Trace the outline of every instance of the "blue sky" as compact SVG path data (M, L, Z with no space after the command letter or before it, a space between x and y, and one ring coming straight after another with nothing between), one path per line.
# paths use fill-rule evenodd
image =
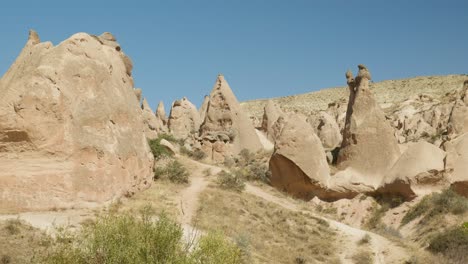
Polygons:
M468 74L468 1L400 1L350 1L274 0L188 1L175 0L157 1L44 1L3 1L0 5L0 75L4 74L26 42L29 28L37 30L42 41L52 41L55 45L77 32L100 34L105 31L112 32L116 36L124 51L133 59L135 86L140 87L154 110L158 101L163 100L167 107L176 99L186 96L199 107L204 95L210 92L218 73L223 73L240 101L297 94L345 84L344 72L349 68L355 72L359 63L366 64L371 71L375 81L427 75Z

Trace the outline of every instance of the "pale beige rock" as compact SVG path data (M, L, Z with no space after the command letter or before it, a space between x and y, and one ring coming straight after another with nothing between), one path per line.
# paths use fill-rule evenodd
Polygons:
M208 150L210 147L216 145L218 149L222 149L219 146L223 145L223 155L237 155L243 149L247 149L253 152L260 150L262 146L253 126L246 115L242 111L238 102L229 85L222 75L219 75L210 94L210 98L204 120L200 128L200 137L202 141L203 148L209 156L213 151ZM222 134L225 139L221 140L215 139ZM222 141L217 144L213 144L217 141Z
M315 134L313 130L303 117L298 116L298 114L292 114L287 117L282 130L276 139L275 150L269 162L271 174L270 179L273 186L281 190L289 193L296 197L308 200L316 196L321 197L327 186L330 176L330 170L325 156L325 152L319 139Z
M205 95L204 99L201 106L199 110L200 118L201 122L203 122L205 118L205 114L206 114L209 102L210 97L207 95Z
M157 125L157 131L160 133L166 133L169 131L168 126L168 120L166 114L164 105L163 101L160 101L157 107L156 113Z
M154 113L150 107L146 99L147 98L144 98L141 107L142 111L142 115L143 121L145 125L145 129L144 129L146 137L149 139L153 139L157 138L158 134L158 128L159 124L157 119Z
M309 124L312 126L315 132L320 139L325 150L330 151L334 149L340 145L342 140L342 135L341 137L340 129L334 118L324 111L320 111L318 116L308 119Z
M269 100L264 109L264 112L262 121L261 126L261 130L265 133L267 137L271 142L275 142L275 137L274 128L273 130L274 125L280 116L284 115L284 114L280 108L271 100Z
M36 43L30 39L14 63L0 81L0 211L46 210L53 208L82 207L97 205L132 193L149 185L152 177L153 158L143 132L144 126L139 105L133 90L133 81L127 73L127 69L123 59L125 55L111 46L102 44L94 37L85 33L78 33L54 47L50 42Z
M136 97L138 102L141 102L142 96L142 89L138 88L134 88L134 93Z
M165 139L161 139L160 144L162 146L163 146L169 151L173 154L178 154L179 151L178 150L173 144Z
M168 127L171 133L177 138L184 139L199 130L200 124L200 119L198 111L196 107L185 97L180 100L176 100L173 104L171 110L168 122Z
M421 141L410 145L393 166L386 174L378 191L380 193L401 196L408 200L410 200L417 196L424 195L442 188L447 187L445 176L442 172L444 169L445 152L432 144L424 141Z
M444 146L447 153L446 162L446 170L449 174L450 180L451 185L453 190L466 197L468 197L468 137L468 133L465 133L451 141L446 143Z
M386 120L384 113L376 102L372 93L369 89L370 73L363 65L359 65L359 72L355 80L349 70L346 75L350 91L350 94L343 136L343 140L337 161L337 165L340 170L351 168L356 172L364 177L366 184L377 187L381 182L385 174L391 167L398 158L400 154L396 138L393 136L394 132Z
M464 85L459 97L456 101L453 109L450 116L449 125L449 132L452 137L468 132L468 80L464 82Z

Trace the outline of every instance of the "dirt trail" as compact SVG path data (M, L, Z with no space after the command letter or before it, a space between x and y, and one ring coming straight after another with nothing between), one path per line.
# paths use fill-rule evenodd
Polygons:
M222 168L201 163L181 156L179 160L190 172L190 186L182 191L179 198L179 209L180 213L178 219L181 224L189 226L199 206L199 196L202 191L208 186L209 182L208 176L204 176L204 170L209 169L212 175L216 174L223 169Z
M330 226L336 230L339 237L341 235L339 239L342 245L341 250L339 253L340 258L343 263L352 263L351 257L363 247L358 245L358 242L366 235L370 236L369 249L374 254L374 263L382 264L397 263L404 263L409 257L405 249L397 245L393 242L377 234L356 228L350 226L334 220L318 215L313 215L328 222ZM297 212L302 211L299 206L287 200L275 196L258 187L247 184L246 187L246 192L278 205L286 209ZM310 211L303 211L310 214Z

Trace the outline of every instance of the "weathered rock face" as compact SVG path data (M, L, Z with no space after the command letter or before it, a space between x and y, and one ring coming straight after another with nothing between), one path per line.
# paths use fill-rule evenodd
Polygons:
M146 97L143 101L141 108L142 110L142 115L145 126L145 129L144 129L146 137L149 139L153 139L157 138L158 134L158 121L154 113L150 107L146 99Z
M449 132L452 137L468 132L468 80L464 82L464 86L461 92L459 97L456 101L452 110L449 122Z
M279 117L284 115L284 114L280 108L271 100L270 100L265 107L261 126L261 130L265 133L267 137L271 142L275 142L275 135L274 130L273 128L275 123L278 119Z
M199 130L200 124L200 119L198 111L196 107L185 97L180 100L176 100L173 104L171 110L168 122L168 126L170 131L175 137L179 138L184 139Z
M393 130L386 120L383 112L375 100L372 93L369 89L370 74L365 66L359 64L359 72L355 80L350 72L346 74L348 85L350 89L350 93L344 129L342 146L338 155L337 164L339 169L351 168L358 173L364 176L367 184L378 186L382 180L384 175L391 167L398 158L400 154L397 142L393 134Z
M222 75L219 75L211 92L205 118L200 128L200 136L202 148L211 159L219 162L223 162L225 156L236 155L243 149L247 149L253 152L260 150L262 146L257 136L254 128L246 115L242 111L238 102L229 85Z
M468 197L468 136L468 132L462 135L451 141L446 143L444 146L447 153L446 162L446 170L449 174L450 178L450 182L453 190L466 197Z
M199 110L200 118L201 122L203 122L205 118L205 116L208 106L210 97L207 94L204 98L203 102Z
M164 105L162 101L160 101L157 107L156 114L157 127L157 131L161 133L167 133L168 131L168 122L166 114Z
M444 164L445 152L432 144L420 140L420 142L412 144L409 147L401 156L385 176L385 177L378 192L383 194L398 195L410 200L418 195L424 195L442 188L447 187L447 183L444 171Z
M40 43L38 36L33 32L28 42L17 59L0 81L0 167L0 211L42 210L42 209L90 206L109 201L123 195L129 195L151 183L153 159L144 134L144 126L138 102L134 93L130 59L123 54L118 44L110 34L104 34L98 37L82 33L75 34L55 47L49 42Z
M330 151L334 149L340 145L342 140L342 135L341 137L340 129L334 118L326 112L322 111L315 117L309 118L308 121L313 128L315 132L320 139L325 150Z
M328 183L330 171L320 139L316 136L313 130L305 120L305 118L298 115L291 115L286 118L280 133L276 140L275 146L275 150L269 162L271 174L270 180L272 185L281 190L288 192L296 197L308 200L316 196L322 197Z

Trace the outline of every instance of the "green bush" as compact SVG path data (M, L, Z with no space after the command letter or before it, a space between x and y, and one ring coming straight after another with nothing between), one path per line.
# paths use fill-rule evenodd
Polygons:
M238 192L242 192L245 188L245 183L242 177L241 177L237 174L227 172L223 170L217 174L217 182L220 187L224 189L231 190Z
M419 217L424 215L421 221L425 222L437 216L449 213L457 215L462 214L468 210L468 199L464 197L459 195L450 189L447 189L440 193L434 193L425 197L416 205L408 211L406 215L402 218L401 224L404 225Z
M187 169L179 162L176 160L174 160L169 162L166 166L162 167L156 167L154 170L154 180L165 178L169 179L171 182L178 183L188 183L189 181L189 173Z
M171 135L165 134L161 134L155 139L149 140L148 143L155 159L158 160L165 157L171 157L173 154L164 146L160 144L161 140L164 139L174 142L175 138Z
M430 241L428 249L434 253L441 253L448 258L452 260L456 261L460 263L468 263L468 230L463 225L448 230L440 233L434 236Z
M148 263L172 263L176 264L217 263L226 263L233 264L240 263L240 250L233 244L227 241L219 234L210 234L200 238L198 243L192 244L185 242L183 238L183 231L180 225L171 220L163 214L155 221L150 209L144 209L138 217L130 214L100 216L94 224L86 226L79 232L73 233L62 230L54 240L52 245L45 257L41 259L41 263L52 264L66 263L75 264L90 264L125 263L131 264ZM192 245L193 251L188 250Z
M183 145L180 149L180 153L189 157L195 160L201 160L207 157L206 153L199 149L196 149L192 151L188 149L184 146Z

